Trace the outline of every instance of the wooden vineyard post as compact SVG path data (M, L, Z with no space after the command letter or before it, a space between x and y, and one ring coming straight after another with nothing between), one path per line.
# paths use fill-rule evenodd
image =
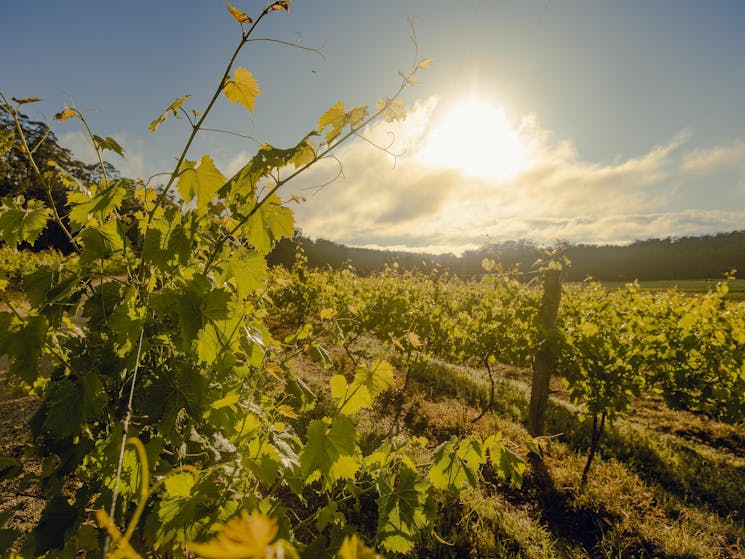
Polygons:
M534 437L545 435L545 412L548 400L550 378L556 363L558 350L557 343L558 330L557 325L558 311L561 293L560 270L556 269L549 269L544 272L543 293L538 318L539 345L533 363L533 375L527 425L529 434Z

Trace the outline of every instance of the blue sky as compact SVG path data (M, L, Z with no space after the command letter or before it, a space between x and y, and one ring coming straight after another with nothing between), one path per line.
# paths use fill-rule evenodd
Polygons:
M308 47L323 47L324 57L270 43L251 43L237 61L254 73L265 95L257 99L254 117L223 99L208 124L216 128L229 128L284 147L314 127L319 115L336 101L372 104L398 87L397 70L410 67L413 54L407 17L413 17L421 56L435 60L418 85L404 93L410 116L407 124L375 124L366 133L383 141L395 131L394 151L406 154L396 161L359 140L341 150L344 177L321 190L296 190L309 196L308 202L296 209L298 224L309 235L358 245L458 252L491 239L529 238L536 241L623 242L654 236L676 236L742 229L745 221L745 2L634 1L386 1L295 0L290 14L276 13L267 18L255 36L297 41ZM240 34L221 1L5 2L0 28L0 88L7 96L41 96L45 101L29 107L29 117L47 120L67 102L84 111L97 134L115 136L127 149L127 159L108 158L127 175L144 177L170 168L188 132L182 121L168 121L153 136L146 127L174 98L191 93L190 107L204 107ZM195 159L208 152L225 174L241 166L255 150L254 143L208 132L189 154ZM71 121L55 125L55 134L81 158L90 157L80 130ZM292 187L299 189L323 183L335 174L335 167L322 165ZM263 2L236 0L233 5L255 16ZM475 152L489 165L465 167L463 161ZM468 100L482 117L460 110ZM524 148L512 153L509 146L517 143Z

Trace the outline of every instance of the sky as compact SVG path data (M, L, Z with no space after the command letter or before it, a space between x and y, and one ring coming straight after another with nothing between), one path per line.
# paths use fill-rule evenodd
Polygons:
M357 246L458 253L490 242L523 239L539 243L624 243L652 237L676 237L745 229L745 1L460 0L454 3L435 0L294 0L291 13L271 13L253 35L321 49L321 54L265 41L249 43L235 63L251 71L261 87L253 115L221 98L206 125L238 132L286 148L315 128L319 116L340 99L350 106L374 103L398 89L398 70L409 70L416 55L434 62L403 95L408 116L404 122L375 122L364 131L365 139L390 148L386 152L359 138L339 149L336 160L323 161L285 188L284 199L303 194L308 201L294 208L298 225L306 235ZM126 158L106 157L124 176L145 178L172 168L189 132L186 121L169 119L153 135L146 127L172 100L189 93L188 108L202 109L209 100L241 33L221 0L27 2L0 0L0 89L6 96L43 98L26 110L30 118L49 121L66 103L84 112L96 135L115 137L126 150ZM209 153L226 176L240 169L257 149L255 141L205 130L188 153L192 160ZM80 159L93 160L84 135L73 121L54 123L54 134ZM255 17L264 6L263 1L235 0L233 5ZM415 51L409 19L417 38Z

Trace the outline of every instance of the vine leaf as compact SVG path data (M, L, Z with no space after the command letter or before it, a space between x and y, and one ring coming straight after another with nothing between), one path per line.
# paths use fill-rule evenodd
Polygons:
M202 157L198 167L195 167L195 161L185 161L179 177L178 189L184 201L188 204L196 197L196 208L201 214L205 211L209 203L215 196L220 187L225 183L225 178L220 171L216 168L212 159L207 155Z
M222 524L216 525L217 535L212 540L202 543L193 542L188 544L189 549L206 559L262 559L268 556L267 549L277 534L278 530L277 522L259 513L249 514L244 510L239 517Z
M312 421L308 427L307 434L307 443L300 456L301 472L307 483L312 483L320 474L325 480L325 484L328 489L339 479L353 479L360 465L360 459L357 452L356 441L356 431L353 423L342 417L338 417L331 421L327 419Z
M346 116L344 103L339 101L329 109L319 118L318 125L319 132L323 132L330 125L332 129L326 134L326 139L327 143L330 142L339 135L345 123Z
M60 121L64 121L74 117L77 113L76 109L68 107L65 103L63 111L59 112L55 114L55 119Z
M109 150L114 152L118 154L119 156L124 157L124 150L121 146L114 138L107 136L106 138L102 138L96 135L92 135L92 139L94 143L99 150Z
M433 455L433 464L428 475L435 489L444 489L458 493L464 485L475 488L478 484L478 470L483 461L480 445L476 442L466 439L459 442L456 437L438 446Z
M258 84L251 72L243 68L237 68L234 73L233 79L227 80L224 86L223 91L226 97L233 103L239 103L246 107L253 114L255 97L261 95L261 92Z
M371 366L365 365L357 368L353 382L348 387L346 381L342 375L334 375L331 380L331 389L332 397L338 400L339 412L346 415L351 415L364 408L370 407L374 399L385 390L393 386L395 382L392 365L384 361L379 361Z
M284 237L291 237L294 231L294 215L292 210L281 205L281 199L275 194L269 198L249 220L247 234L248 242L262 255L266 255L271 251L274 241Z
M16 247L19 242L23 241L34 243L46 226L47 222L50 218L51 212L40 200L30 199L24 209L24 196L18 196L14 198L3 198L0 207L0 240L4 241L9 247Z
M121 183L118 181L102 189L92 197L84 192L72 190L68 192L67 198L69 207L71 208L68 216L71 224L74 226L74 230L78 230L89 224L92 218L96 219L100 223L106 221L113 211L117 209L121 204L127 192Z
M382 97L376 104L376 112L383 111L382 115L386 122L392 122L406 119L406 114L404 110L404 105L403 101L397 99L391 100Z
M418 69L425 70L429 68L433 62L432 59L426 58L420 62L417 66Z
M11 99L20 105L32 103L41 101L42 99L38 97L20 98L21 99L13 97Z
M176 119L180 118L178 111L182 106L190 97L188 94L173 101L165 110L161 115L151 122L148 128L151 132L155 132L160 124L165 121L169 114L171 112Z
M291 8L291 0L277 0L270 6L269 11L285 11L289 12Z
M242 24L251 24L253 21L246 13L234 7L230 3L226 2L226 6L231 16L237 21Z
M377 536L383 548L394 553L405 553L413 548L417 534L429 525L434 519L436 512L431 484L408 467L403 467L397 472L387 472L376 481L379 494L377 501L379 517L378 516Z
M343 541L336 555L337 559L381 559L381 557L373 550L366 546L362 540L355 534L351 536L346 536Z

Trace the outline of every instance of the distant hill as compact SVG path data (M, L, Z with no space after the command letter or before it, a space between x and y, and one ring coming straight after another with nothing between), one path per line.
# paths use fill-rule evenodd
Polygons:
M745 230L705 236L642 240L625 246L607 245L569 245L564 252L573 265L566 271L566 280L579 281L589 276L602 281L669 280L719 278L733 268L745 273ZM500 264L504 270L530 271L536 261L544 256L542 248L528 241L509 241L495 244L483 249L466 251L461 257L451 254L439 255L349 247L322 239L312 240L297 233L293 239L285 239L276 246L269 258L271 264L293 265L297 249L302 249L311 267L326 267L339 268L350 265L363 275L376 272L395 262L401 269L429 271L436 267L464 277L480 275L484 273L481 263L484 258L490 258Z

